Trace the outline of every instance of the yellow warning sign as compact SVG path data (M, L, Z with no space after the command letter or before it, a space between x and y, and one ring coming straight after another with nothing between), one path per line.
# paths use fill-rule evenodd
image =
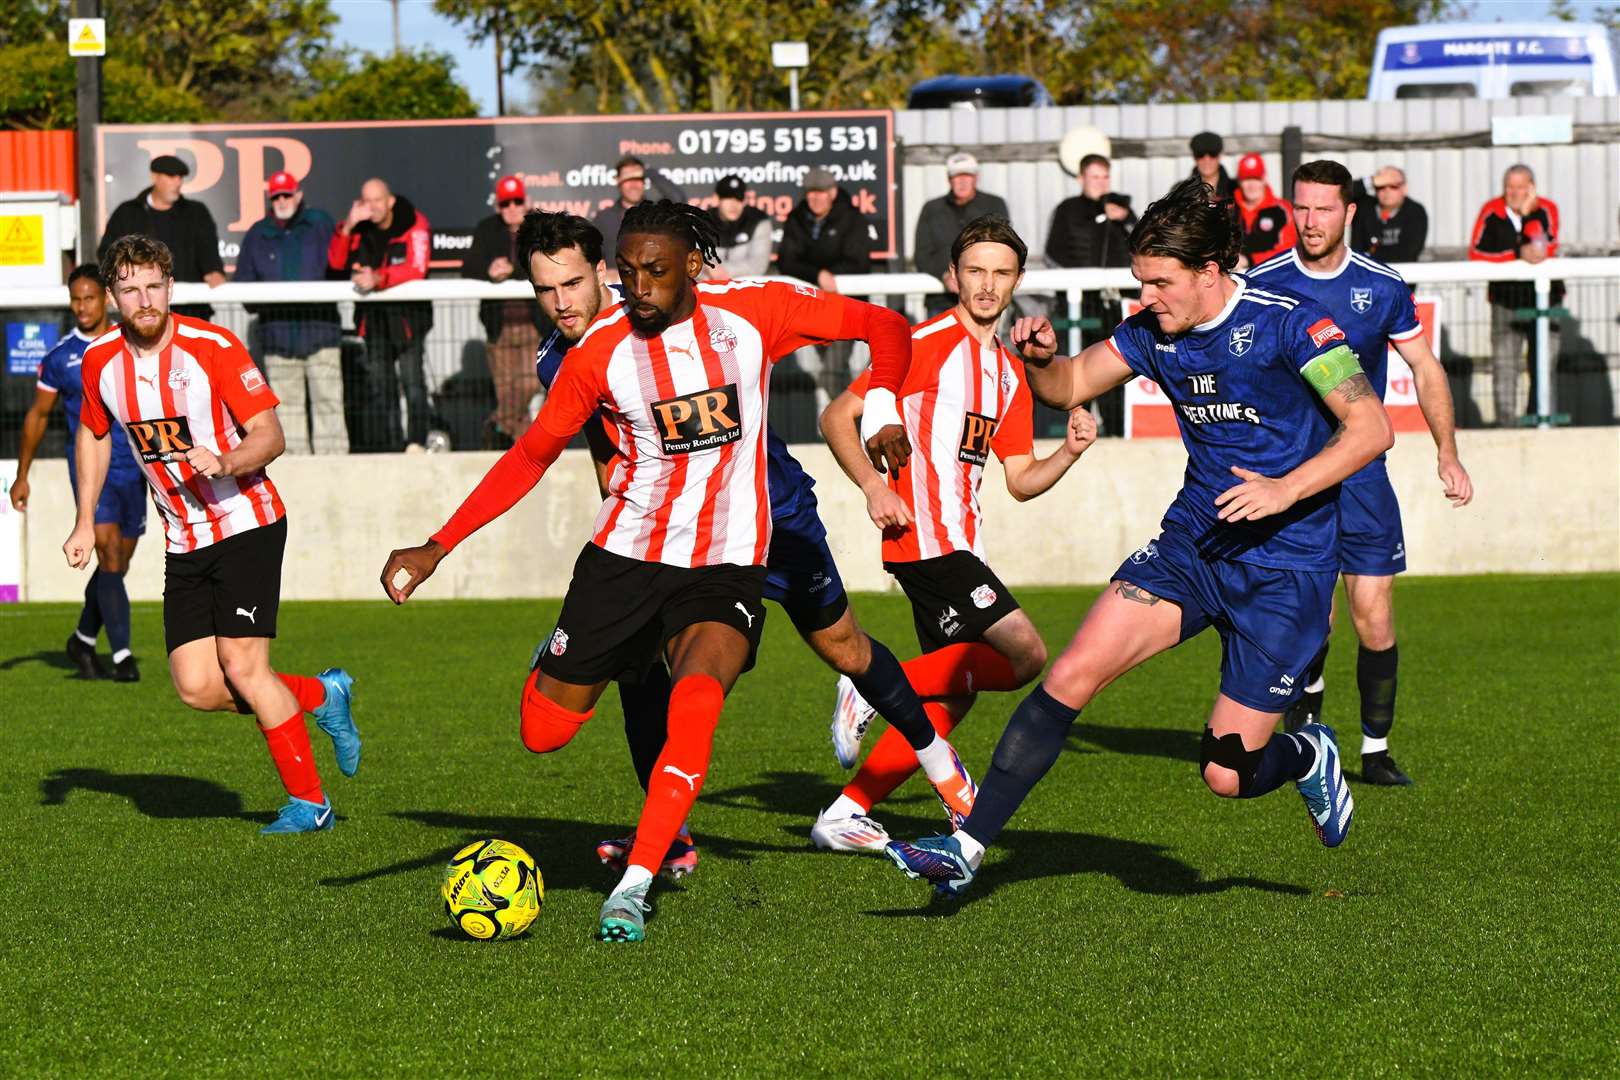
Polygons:
M37 215L0 216L0 266L42 266L45 261L44 228L44 217Z
M98 18L92 19L70 19L68 36L70 57L104 56L106 51L105 20Z

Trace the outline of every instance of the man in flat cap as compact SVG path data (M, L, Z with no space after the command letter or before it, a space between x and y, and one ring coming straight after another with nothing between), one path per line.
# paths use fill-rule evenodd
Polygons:
M925 203L920 212L915 231L914 258L917 269L940 279L945 284L946 292L928 296L926 303L929 317L942 313L957 304L953 283L943 281L951 263L951 247L967 223L983 216L1009 217L1007 205L1001 197L978 189L979 163L971 153L959 151L949 155L944 162L949 189L947 193Z
M166 154L154 158L150 163L151 185L115 209L108 220L97 253L103 261L112 244L127 235L143 233L167 245L173 260L173 280L179 282L203 282L214 288L225 281L216 224L205 204L183 197L181 187L190 170L181 158ZM208 319L213 314L207 305L174 306L174 312Z

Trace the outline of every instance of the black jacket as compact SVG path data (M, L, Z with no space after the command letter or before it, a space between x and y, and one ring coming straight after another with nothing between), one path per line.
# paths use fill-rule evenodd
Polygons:
M1138 215L1130 210L1128 196L1111 195L1107 198L1126 206L1127 218L1117 221L1109 219L1105 211L1105 202L1080 195L1064 200L1055 208L1046 245L1046 259L1051 265L1059 267L1127 267L1131 264L1129 246Z
M1236 182L1222 165L1220 169L1219 175L1215 186L1214 184L1216 201L1227 202L1233 201L1236 188ZM1188 176L1198 178L1199 174L1195 166Z
M871 257L876 248L864 216L857 211L849 195L840 189L827 216L818 223L802 198L790 213L784 224L782 238L778 248L778 269L781 274L797 278L814 285L821 270L826 269L836 274L856 274L872 272Z
M489 281L489 266L498 258L506 257L514 265L510 281L530 281L529 267L518 257L515 231L511 230L498 213L484 218L475 227L471 247L462 267L463 278ZM538 329L548 326L537 303L532 300L523 301L484 300L480 303L479 316L489 341L496 341L508 318L520 311Z
M109 218L98 249L98 258L104 260L112 244L127 235L144 233L167 244L173 258L173 278L180 282L202 282L205 274L223 271L216 223L205 205L181 196L169 211L157 211L148 204L148 196L152 189L148 187L133 198L119 205Z
M918 270L942 279L950 264L950 251L961 230L971 221L986 215L1009 216L1006 202L998 196L979 191L967 204L957 204L948 193L924 204L918 219L914 243L914 261Z
M1368 192L1364 180L1357 179L1353 193L1357 211L1351 230L1351 246L1353 250L1370 255L1386 263L1416 262L1424 249L1428 226L1426 209L1414 199L1407 198L1395 214L1386 220L1380 218L1376 196Z

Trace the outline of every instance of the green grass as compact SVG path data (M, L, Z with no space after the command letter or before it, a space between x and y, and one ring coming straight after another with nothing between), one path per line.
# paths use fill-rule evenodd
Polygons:
M136 644L147 678L137 686L73 683L57 659L74 611L40 604L0 613L0 835L6 855L0 1074L378 1075L382 1074L917 1075L1605 1074L1620 1059L1617 775L1620 771L1620 578L1406 579L1398 592L1402 664L1397 756L1419 783L1408 791L1356 788L1357 822L1345 848L1321 849L1292 789L1244 803L1209 796L1196 775L1198 735L1217 683L1218 641L1210 633L1121 680L1083 715L1069 749L994 849L970 901L944 913L882 860L812 851L807 825L842 783L825 736L833 681L773 611L760 664L728 701L707 786L693 818L703 862L683 885L660 884L646 944L610 947L591 940L608 877L591 848L632 823L639 807L614 693L565 752L533 757L518 742L515 709L524 664L556 613L551 603L286 604L276 666L305 673L339 662L355 672L366 759L357 779L343 780L318 729L315 748L341 821L333 833L277 839L256 835L283 797L250 720L184 710L165 679L157 605L136 605ZM525 939L486 945L453 938L436 897L442 860L463 841L509 837L535 854L546 880L546 908ZM1342 624L1330 660L1327 712L1355 763L1354 638ZM1073 630L1092 590L1021 590L1055 651ZM986 695L959 735L964 760L981 772L1016 698ZM877 812L898 837L939 831L937 803L917 779ZM909 615L898 598L861 596L856 607L872 630L909 655Z

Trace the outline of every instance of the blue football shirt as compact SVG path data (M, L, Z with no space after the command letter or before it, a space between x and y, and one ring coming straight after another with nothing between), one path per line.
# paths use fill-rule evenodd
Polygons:
M767 426L767 447L768 489L773 521L791 518L808 505L813 505L813 480L789 451L786 444ZM536 372L541 385L549 390L572 343L555 328L539 347L536 360ZM615 284L608 286L619 299L623 300L623 287Z
M93 340L74 327L42 360L36 377L39 388L58 393L65 412L67 427L66 454L70 476L76 484L76 435L79 426L83 396L82 361L84 353ZM108 480L139 480L141 474L130 449L126 433L120 425L114 423L109 430L112 447Z
M1324 307L1346 334L1350 346L1381 399L1387 387L1389 342L1413 339L1423 333L1410 288L1395 270L1363 254L1350 252L1337 270L1326 273L1306 269L1295 248L1285 255L1273 259L1251 272L1251 281L1260 288L1281 288L1311 298ZM1386 457L1382 454L1349 478L1347 484L1387 477Z
M1238 288L1219 316L1176 337L1163 334L1153 313L1144 309L1119 325L1109 344L1133 371L1157 383L1174 406L1188 457L1183 487L1165 514L1164 523L1185 529L1206 556L1290 570L1333 571L1338 567L1338 488L1333 486L1273 517L1241 523L1220 522L1215 497L1242 482L1230 469L1236 465L1272 478L1284 475L1319 453L1338 424L1301 372L1313 360L1345 344L1345 337L1323 307L1297 294L1255 287L1242 275L1232 275Z

